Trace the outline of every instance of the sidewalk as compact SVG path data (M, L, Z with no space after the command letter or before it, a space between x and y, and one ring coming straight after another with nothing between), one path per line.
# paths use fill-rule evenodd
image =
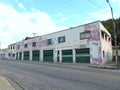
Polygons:
M119 69L115 62L109 62L103 65L101 65L93 64L89 65L89 67L96 68L106 69L110 69L114 70Z
M0 76L0 90L15 90L10 84L7 79L3 76Z
M117 68L119 67L115 64L117 63L113 61L109 62L108 62L105 64L99 65L101 64L96 64L82 63L61 63L47 62L42 62L28 61L20 61L18 62L22 62L30 64L35 64L39 65L39 64L43 65L41 64L45 65L49 65L52 64L50 65L56 66L61 65L59 66L63 66L67 67L65 66L70 67L68 66L73 67L81 68L79 67L83 66L86 66L92 68L106 69L116 70L120 70L120 68ZM51 64L49 64L49 63L50 63Z

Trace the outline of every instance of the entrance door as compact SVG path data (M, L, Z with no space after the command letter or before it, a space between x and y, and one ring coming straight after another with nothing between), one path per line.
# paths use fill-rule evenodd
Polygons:
M19 60L22 60L22 52L19 52Z
M18 51L16 54L16 60L18 60Z
M58 52L57 50L57 62L60 62L59 50Z

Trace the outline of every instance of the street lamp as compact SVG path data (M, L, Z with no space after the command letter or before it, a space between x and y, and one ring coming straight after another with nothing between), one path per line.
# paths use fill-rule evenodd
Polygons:
M119 62L118 55L117 44L117 40L116 29L115 22L113 14L113 10L111 5L109 1L110 0L106 0L107 4L108 3L111 10L112 20L114 31L114 37L115 45L115 49L116 57L115 55L116 63L119 69Z

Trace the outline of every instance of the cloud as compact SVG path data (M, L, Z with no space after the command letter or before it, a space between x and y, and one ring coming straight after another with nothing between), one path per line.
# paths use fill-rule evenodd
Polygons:
M18 4L18 5L21 9L25 9L24 5L21 3Z
M120 8L120 4L117 4L117 7Z
M59 27L52 22L54 21L52 21L50 16L46 13L45 13L33 8L32 7L31 12L25 13L20 13L13 8L7 5L1 4L0 5L0 36L2 44L2 48L8 47L7 46L7 45L21 40L27 36L33 36L32 33L37 33L37 35L43 35L48 33L57 31L66 28L63 26L64 27Z
M92 19L102 20L106 20L112 18L111 12L109 8L105 8L107 9L103 9L97 12L91 13L90 16ZM114 13L114 17L117 17L116 13L115 15Z
M120 2L120 0L111 0L111 2Z

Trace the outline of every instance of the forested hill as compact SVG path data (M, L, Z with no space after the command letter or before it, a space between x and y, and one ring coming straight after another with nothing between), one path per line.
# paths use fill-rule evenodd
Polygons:
M101 20L102 23L105 27L110 33L112 37L112 45L114 45L114 31L113 26L112 19L108 19L110 20L102 21ZM117 45L120 45L120 18L116 19L115 20L116 27L117 41Z

